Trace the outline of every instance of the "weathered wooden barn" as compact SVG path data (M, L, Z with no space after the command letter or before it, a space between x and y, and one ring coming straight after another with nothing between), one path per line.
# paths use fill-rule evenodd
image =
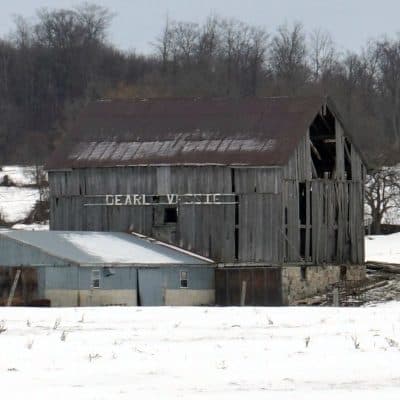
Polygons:
M297 298L311 294L340 279L361 279L364 272L363 193L365 168L361 157L332 102L326 97L278 97L273 98L217 99L167 99L103 100L88 105L74 121L65 140L48 162L51 212L50 227L55 230L134 231L167 242L209 258L220 264L216 274L217 304L236 304L243 280L248 283L246 302L250 304L288 304Z
M188 306L214 304L215 300L214 266L210 260L151 239L132 234L104 232L65 232L0 230L0 304L6 304L15 281L11 304L18 305L85 306L118 305L138 305L149 306L172 305L184 305Z

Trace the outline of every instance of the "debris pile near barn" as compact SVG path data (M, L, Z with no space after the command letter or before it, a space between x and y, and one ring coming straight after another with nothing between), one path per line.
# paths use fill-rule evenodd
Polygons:
M367 263L367 275L365 280L359 281L346 281L338 282L330 286L324 293L299 300L294 305L325 306L356 306L370 305L392 301L400 301L400 265L374 262L375 263Z

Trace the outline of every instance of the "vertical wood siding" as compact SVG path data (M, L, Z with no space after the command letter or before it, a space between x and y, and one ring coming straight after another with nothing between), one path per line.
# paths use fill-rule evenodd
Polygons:
M330 178L313 179L309 132L304 137L284 168L232 168L225 166L156 166L73 169L69 171L53 171L49 173L51 218L50 229L65 230L133 231L164 240L220 262L263 262L277 264L285 262L336 263L362 263L364 259L363 218L364 168L360 157L353 145L350 152L351 180L347 179L345 172L345 141L342 125L336 120L335 125L336 155L336 169ZM163 219L157 206L84 207L89 200L86 196L112 194L131 194L136 193L154 195L159 194L234 193L239 205L178 205L178 223L162 227ZM300 224L299 200L299 184L307 190L304 199L305 220Z
M54 171L49 173L51 192L51 230L62 230L133 231L164 240L220 262L248 261L252 262L265 261L277 263L281 261L282 254L281 243L281 208L282 172L281 168L238 168L233 171L230 167L208 166L163 166L159 167L134 167L92 168L67 171ZM236 205L178 205L178 221L175 228L170 225L164 229L158 225L155 229L156 208L161 206L108 207L104 206L85 207L90 195L123 194L127 193L160 194L175 193L180 194L195 193L234 193L239 201L239 237L235 238L236 220ZM234 258L238 247L238 261Z

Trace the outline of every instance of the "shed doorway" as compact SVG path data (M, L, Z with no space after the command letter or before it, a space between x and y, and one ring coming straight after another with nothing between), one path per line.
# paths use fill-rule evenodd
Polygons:
M165 305L165 294L166 282L164 282L163 274L161 273L160 269L154 268L143 268L138 270L137 277L137 306L161 306Z

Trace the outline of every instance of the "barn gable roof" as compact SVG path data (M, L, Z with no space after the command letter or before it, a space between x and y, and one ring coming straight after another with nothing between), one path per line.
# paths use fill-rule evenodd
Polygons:
M103 100L92 103L85 107L73 124L65 140L53 154L47 164L49 170L86 167L134 165L214 164L219 165L284 166L318 113L326 106L329 100L324 97L273 97L271 98L244 98L240 99L226 98L189 98L114 100Z

